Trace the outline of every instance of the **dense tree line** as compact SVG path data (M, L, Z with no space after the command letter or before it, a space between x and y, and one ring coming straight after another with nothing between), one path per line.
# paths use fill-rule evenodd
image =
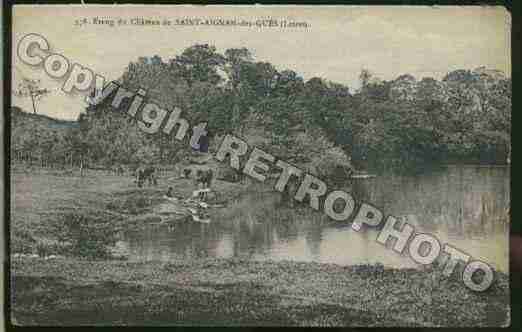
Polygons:
M510 153L511 113L511 79L500 72L482 67L472 70L456 70L449 73L441 80L426 77L419 80L407 74L390 81L381 80L364 69L360 74L361 88L351 91L347 86L316 77L305 80L293 70L278 70L270 63L255 60L250 51L244 48L226 50L222 55L211 45L194 45L175 57L165 60L158 56L142 57L129 64L119 81L121 85L132 91L145 87L148 99L167 109L182 108L184 117L193 124L206 121L211 135L211 146L229 131L244 137L248 142L288 161L303 165L312 164L323 157L326 150L337 151L341 159L349 156L354 167L375 171L384 170L410 171L450 162L505 163ZM66 163L82 161L106 165L138 163L148 161L164 164L174 163L187 156L188 145L164 134L149 135L140 131L132 119L106 105L89 106L78 118L79 126L58 132L39 130L30 132L22 120L13 125L12 155L21 151L44 154L47 158Z

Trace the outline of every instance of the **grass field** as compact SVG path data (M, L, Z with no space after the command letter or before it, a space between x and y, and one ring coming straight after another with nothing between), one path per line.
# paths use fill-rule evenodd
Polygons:
M178 179L172 174L160 177L158 186L152 187L137 188L132 177L109 175L98 172L91 172L83 177L66 172L41 170L35 174L24 172L13 173L11 180L11 253L37 254L38 248L44 248L46 254L65 254L67 249L57 247L59 227L64 226L57 220L64 219L80 219L88 224L95 219L102 222L105 228L117 231L123 227L138 227L147 221L157 221L157 217L150 214L161 201L169 186L173 187L175 195L188 198L196 187L191 179ZM216 180L213 185L220 198L232 201L246 189L242 185Z

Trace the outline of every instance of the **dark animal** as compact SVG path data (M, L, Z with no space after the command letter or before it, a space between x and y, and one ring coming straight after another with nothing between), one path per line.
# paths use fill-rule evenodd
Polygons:
M139 167L136 171L136 180L138 187L142 187L147 181L149 185L157 185L156 169L152 166L147 166L145 167Z
M192 172L190 168L186 168L184 169L183 170L183 177L185 178L189 178L189 177L191 173Z
M213 176L213 172L210 168L209 170L197 170L195 178L195 181L198 188L199 188L201 183L201 189L205 189L210 188L212 182ZM198 195L201 200L205 200L207 196L207 192L202 192Z
M213 172L210 168L209 170L197 170L195 180L197 185L201 184L203 188L203 189L208 188L212 185L211 184L213 177Z
M226 169L222 170L218 173L220 175L219 179L225 181L235 183L242 182L244 174L231 168Z

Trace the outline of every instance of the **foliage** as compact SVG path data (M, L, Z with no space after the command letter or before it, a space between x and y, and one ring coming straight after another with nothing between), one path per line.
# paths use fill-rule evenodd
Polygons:
M482 67L472 70L456 70L449 73L441 80L425 77L419 80L406 73L391 81L382 81L366 69L360 73L361 89L351 92L347 86L316 77L305 80L297 73L288 69L278 70L270 63L256 61L247 48L228 49L222 55L211 45L197 44L166 61L158 56L142 57L129 64L119 82L133 92L140 88L147 89L147 98L170 110L177 106L183 110L182 116L192 123L206 122L211 137L211 151L216 148L217 138L231 132L283 159L305 164L326 158L325 150L334 147L357 167L370 170L419 171L430 165L454 162L504 163L510 154L511 118L511 80L500 72ZM12 152L28 151L33 155L43 155L58 162L70 158L96 164L176 163L190 153L186 143L160 133L152 136L139 131L134 120L123 114L122 110L111 110L110 105L102 105L87 108L78 118L79 128L68 129L65 134L30 128L23 121L13 122Z
M115 245L117 231L111 222L110 217L102 214L92 213L67 212L58 216L53 220L51 225L59 242L70 244L70 254L79 257L100 259L107 258L110 254L109 247Z

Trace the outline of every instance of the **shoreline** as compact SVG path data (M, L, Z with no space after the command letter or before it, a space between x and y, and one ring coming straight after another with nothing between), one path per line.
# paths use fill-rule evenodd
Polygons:
M509 277L503 272L494 272L497 279L487 291L477 293L467 289L455 272L451 278L443 277L439 268L425 266L422 270L389 268L378 265L345 266L308 262L282 261L252 261L235 258L225 259L209 258L181 259L170 262L136 262L112 259L103 255L107 260L87 260L89 251L109 244L115 239L98 234L94 239L102 239L107 242L77 241L75 247L66 247L59 239L75 240L74 233L62 233L69 218L89 232L102 224L109 232L143 226L161 219L156 208L161 204L167 184L153 188L135 188L131 179L113 176L79 178L75 177L16 175L17 181L12 179L13 211L11 252L34 256L12 255L10 259L11 320L14 325L74 326L83 325L132 325L143 326L164 325L231 326L391 326L440 327L509 326ZM255 185L217 181L217 188L228 201L228 209L215 211L221 217L231 218L246 211L269 216L278 200L278 196L260 200L261 195L265 195L265 188ZM178 180L174 182L177 196L188 197L192 190L189 180ZM272 217L283 218L285 212L299 214L303 210L293 208ZM45 195L41 194L51 181L54 190ZM252 195L251 202L240 198Z

